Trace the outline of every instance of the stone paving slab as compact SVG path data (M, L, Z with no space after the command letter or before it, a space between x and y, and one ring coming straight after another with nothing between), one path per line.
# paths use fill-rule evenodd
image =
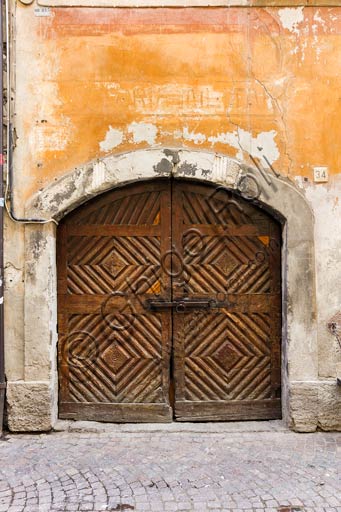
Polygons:
M171 511L194 512L198 511L291 512L295 511L318 512L341 512L341 433L298 434L288 431L228 432L211 432L209 427L198 432L173 430L150 431L140 426L129 432L110 430L99 432L56 432L48 434L11 434L0 440L0 512L105 511L149 511L162 512Z

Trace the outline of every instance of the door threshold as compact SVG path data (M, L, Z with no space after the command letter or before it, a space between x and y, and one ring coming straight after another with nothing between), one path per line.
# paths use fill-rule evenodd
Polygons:
M161 433L165 432L170 433L236 433L263 432L290 432L290 431L283 420L268 420L246 421L216 422L182 422L160 423L105 423L90 421L58 420L52 430L58 432L99 433Z

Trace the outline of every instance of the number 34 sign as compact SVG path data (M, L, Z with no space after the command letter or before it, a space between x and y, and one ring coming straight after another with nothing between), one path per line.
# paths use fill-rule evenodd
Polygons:
M314 167L314 182L318 183L327 182L328 180L328 167Z

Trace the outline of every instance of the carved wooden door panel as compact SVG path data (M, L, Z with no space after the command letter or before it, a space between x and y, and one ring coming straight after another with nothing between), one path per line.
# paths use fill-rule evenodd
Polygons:
M281 289L280 262L281 232L279 224L264 211L222 189L216 189L189 182L175 182L172 195L173 219L172 223L173 277L173 301L183 300L184 304L173 315L173 335L175 394L175 418L182 421L264 419L281 418L280 389Z
M58 228L58 311L59 335L58 353L59 371L59 411L62 418L110 421L171 421L174 409L175 420L190 420L268 419L281 417L280 396L281 281L280 270L280 225L264 211L222 189L192 182L160 180L118 189L93 200L67 216Z
M127 187L107 193L68 215L58 228L58 303L59 343L58 349L59 369L59 414L63 418L109 421L171 421L172 411L169 402L169 380L171 329L171 310L148 312L143 305L147 299L161 296L166 300L171 300L171 280L169 272L165 272L161 265L161 255L170 251L171 221L171 193L170 182L158 181Z

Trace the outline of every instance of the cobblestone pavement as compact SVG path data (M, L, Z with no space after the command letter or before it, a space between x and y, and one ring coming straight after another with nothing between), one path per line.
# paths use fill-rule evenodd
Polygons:
M341 433L296 434L291 432L208 433L202 432L161 432L86 433L64 432L36 435L8 435L0 441L0 512L101 511L230 511L278 511L285 512L300 511L341 511Z

